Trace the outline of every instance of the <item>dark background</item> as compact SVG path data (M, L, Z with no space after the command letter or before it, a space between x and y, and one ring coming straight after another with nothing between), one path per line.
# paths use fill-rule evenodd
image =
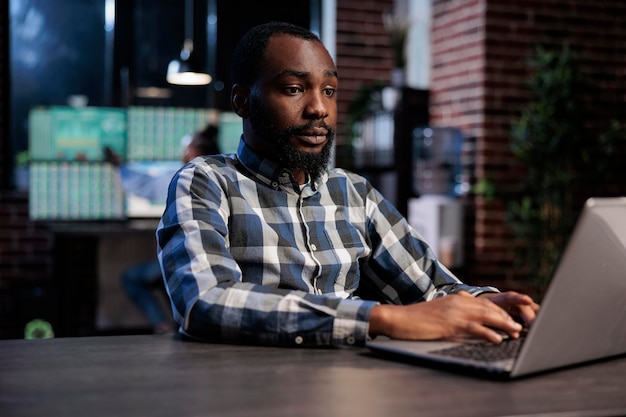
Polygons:
M220 1L216 0L116 0L10 0L9 7L10 70L9 103L11 154L28 149L28 111L35 106L67 105L69 95L87 95L89 106L122 107L130 105L214 108L229 111L230 57L236 43L243 33L256 24L274 20L285 20L320 32L320 0L295 1L289 0L275 0L268 2L241 0ZM165 78L168 63L179 56L186 32L185 21L186 6L192 2L194 52L205 65L213 80L210 85L196 87L168 85ZM156 87L170 94L165 98L149 98L141 95L141 88ZM108 3L115 6L115 19L106 30L105 9ZM3 178L4 185L10 182L10 178Z

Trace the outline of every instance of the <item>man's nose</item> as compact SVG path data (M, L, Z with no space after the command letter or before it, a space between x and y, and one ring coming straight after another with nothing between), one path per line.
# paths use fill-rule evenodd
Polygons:
M322 119L328 117L329 113L329 103L327 103L331 100L324 96L322 92L310 91L307 103L305 109L305 118L316 119Z

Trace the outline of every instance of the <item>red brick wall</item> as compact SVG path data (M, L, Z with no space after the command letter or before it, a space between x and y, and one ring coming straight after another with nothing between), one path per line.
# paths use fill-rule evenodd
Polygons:
M345 126L349 103L353 100L358 89L365 84L371 84L377 80L389 81L392 67L392 56L389 46L389 36L383 25L382 14L393 11L394 0L337 0L336 64L340 79L338 99L338 120L340 128ZM345 138L339 134L337 143L345 143Z
M527 91L524 83L527 75L526 60L534 51L536 45L557 46L566 43L580 55L582 68L597 89L593 96L588 97L592 123L601 114L605 121L610 116L625 121L626 75L626 3L618 0L534 0L522 1L494 0L433 0L432 49L431 120L433 124L458 126L468 134L476 137L476 177L493 179L501 186L514 183L522 173L509 151L510 129L511 121L519 116L527 100ZM488 203L477 196L473 201L476 212L470 245L473 253L468 254L468 279L491 282L501 286L515 287L521 284L512 264L513 254L509 249L510 236L503 224L504 213L503 206L497 202Z
M37 282L44 281L49 278L52 264L51 259L52 239L50 233L45 225L29 221L27 193L5 190L0 192L0 287L4 281L21 280Z

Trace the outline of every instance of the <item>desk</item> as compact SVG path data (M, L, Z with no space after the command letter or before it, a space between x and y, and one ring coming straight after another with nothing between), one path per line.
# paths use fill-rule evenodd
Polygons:
M397 416L537 416L543 413L561 417L626 415L626 358L579 367L508 382L491 381L382 359L370 355L366 349L299 349L221 345L182 340L177 336L136 335L132 336L103 336L41 340L0 340L0 413L3 417L56 416L215 416L226 417L283 416L376 417Z

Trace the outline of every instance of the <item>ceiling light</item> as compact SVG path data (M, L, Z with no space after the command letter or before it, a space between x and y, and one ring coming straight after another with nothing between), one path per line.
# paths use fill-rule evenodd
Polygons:
M203 70L204 66L197 58L194 54L193 39L193 0L187 0L185 8L185 39L180 54L180 59L174 59L168 64L166 79L168 83L178 85L208 85L213 78Z

